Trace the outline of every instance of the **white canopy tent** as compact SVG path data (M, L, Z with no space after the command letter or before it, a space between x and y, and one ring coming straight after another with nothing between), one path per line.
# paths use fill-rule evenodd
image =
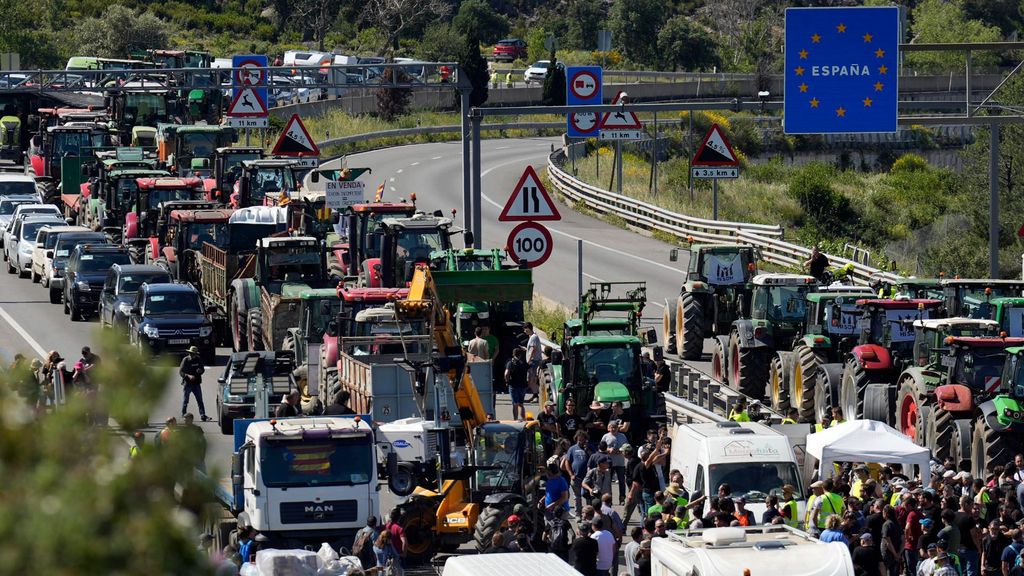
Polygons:
M919 446L897 430L881 422L870 420L852 420L807 436L806 451L820 461L820 470L831 470L833 462L870 462L890 464L898 463L904 466L905 470L910 466L917 466L925 486L930 480L930 451L926 448Z

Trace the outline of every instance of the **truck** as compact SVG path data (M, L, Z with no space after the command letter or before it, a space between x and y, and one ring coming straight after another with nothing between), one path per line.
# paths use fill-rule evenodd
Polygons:
M734 576L738 574L786 574L796 570L803 576L853 576L855 572L849 547L841 542L822 542L801 531L782 525L710 528L668 534L667 538L653 538L651 542L651 573L661 576Z

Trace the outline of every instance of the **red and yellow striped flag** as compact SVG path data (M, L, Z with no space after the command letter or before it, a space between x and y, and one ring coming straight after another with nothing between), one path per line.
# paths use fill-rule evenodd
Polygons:
M381 202L383 197L385 186L385 182L381 181L383 182L378 186L375 197L375 202Z

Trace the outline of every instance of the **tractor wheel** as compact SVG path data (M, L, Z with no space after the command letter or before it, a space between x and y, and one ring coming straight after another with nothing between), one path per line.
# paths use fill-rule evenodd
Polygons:
M862 417L865 419L873 420L888 424L892 413L890 398L890 394L891 390L890 385L882 383L870 384L866 387L863 400L863 412Z
M800 345L794 351L789 380L789 393L790 405L796 405L799 410L799 418L803 421L812 421L814 417L815 397L815 381L819 366L825 363L826 359L823 355L808 346Z
M399 506L400 513L399 522L405 532L406 540L406 559L413 564L427 561L434 555L436 547L436 538L435 529L437 502L429 498L423 497L414 496Z
M332 258L330 262L328 267L328 271L329 277L336 278L340 283L345 277L345 271L341 264L337 260Z
M952 434L953 418L952 413L937 407L933 409L933 417L930 421L925 423L927 428L926 435L931 441L929 447L935 460L941 462L950 456L952 440Z
M843 412L843 417L847 420L859 419L863 417L864 409L864 394L867 387L871 382L868 374L856 360L849 360L844 367L840 391L839 404Z
M729 356L730 360L729 375L730 384L733 388L752 399L761 399L768 377L768 360L764 349L751 347L741 348L738 335L735 331L730 335L729 346Z
M813 414L811 418L805 419L811 423L823 423L826 415L830 415L832 406L837 405L840 394L843 369L844 365L837 363L821 364L814 381ZM804 420L803 413L800 420Z
M676 343L675 325L676 315L677 299L671 299L665 298L665 307L663 313L663 332L665 343L665 352L671 354L677 354Z
M31 282L34 283L40 283L41 279L40 275L35 273L34 268L30 273Z
M340 390L340 382L337 370L332 370L327 372L325 380L323 384L326 392L326 396L323 396L325 404L330 404Z
M228 308L228 313L231 332L232 345L234 352L248 351L248 340L247 336L248 328L247 323L248 319L246 310L240 294L234 292L229 293Z
M137 245L132 244L128 246L128 251L131 261L136 264L146 264L145 249Z
M476 524L473 535L476 547L479 552L483 552L491 546L493 535L500 532L502 526L507 520L512 513L512 508L508 506L486 506L481 511Z
M676 345L679 356L685 360L700 360L703 351L705 310L702 301L696 298L690 293L683 293L678 299L676 310Z
M994 467L1004 465L1012 460L1021 440L1019 436L1006 431L999 432L988 426L985 417L978 417L974 425L972 439L971 462L971 472L973 478L983 478L992 471Z
M728 341L727 337L715 337L713 343L714 346L712 356L711 376L716 382L723 383L727 383Z
M954 463L954 467L958 470L972 466L971 462L972 456L971 452L973 436L973 428L971 420L967 419L957 419L952 421L951 429L952 435L952 440L950 448L950 457Z
M769 367L769 373L767 385L764 392L764 396L776 412L784 413L790 407L790 398L786 378L789 366L792 362L791 353L783 352L779 352L772 357Z
M262 310L258 308L254 308L247 311L248 325L248 349L254 351L260 351L265 350L263 338L263 321Z
M925 397L922 393L924 389L923 383L919 383L913 376L907 375L899 383L893 417L894 425L900 432L914 440L918 445L927 447L926 422L924 410L927 406Z

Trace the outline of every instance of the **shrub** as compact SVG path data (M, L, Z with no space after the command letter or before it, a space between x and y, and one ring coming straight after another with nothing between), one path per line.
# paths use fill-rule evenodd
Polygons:
M890 171L891 173L916 172L926 171L929 167L928 163L925 159L918 155L913 153L906 153L898 158L893 164Z
M788 189L789 195L797 200L809 221L804 224L819 230L841 231L845 229L847 221L851 215L851 206L849 200L832 187L832 182L836 176L836 171L828 165L816 161L803 167L791 177Z

